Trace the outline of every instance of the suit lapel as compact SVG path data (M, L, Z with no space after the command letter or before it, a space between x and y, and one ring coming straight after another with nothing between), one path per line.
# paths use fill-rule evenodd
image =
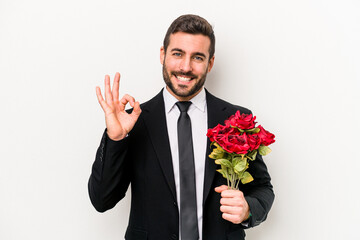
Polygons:
M152 143L158 158L163 173L175 200L176 200L176 192L172 160L170 145L169 141L166 121L165 110L163 95L162 91L157 95L144 105L143 114L144 121L146 126Z
M230 115L226 112L227 108L224 102L210 94L207 90L206 93L207 104L208 118L208 128L212 128L219 124L223 124L225 119L227 119ZM208 138L207 143L208 147L206 153L205 167L204 190L203 199L203 203L205 203L207 197L212 189L211 188L213 180L215 176L217 166L213 160L208 157L212 150L210 147L210 141Z

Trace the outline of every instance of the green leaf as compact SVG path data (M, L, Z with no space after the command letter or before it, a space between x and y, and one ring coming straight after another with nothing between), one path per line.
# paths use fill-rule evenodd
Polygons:
M222 158L226 159L231 161L232 159L232 155L226 152L225 151Z
M226 178L226 171L222 169L218 169L215 171L217 171L222 174L223 177Z
M259 148L258 151L259 149L259 154L263 156L264 156L271 152L271 150L268 146L262 145L261 144Z
M246 168L247 164L246 158L242 159L240 159L240 161L235 165L234 170L237 174L238 174L244 170Z
M224 153L224 150L217 148L212 150L214 151L214 152L218 154Z
M225 153L224 150L217 148L213 149L213 150L209 156L210 158L215 159L223 158Z
M217 159L217 155L213 152L209 155L207 156L212 159Z
M247 162L245 170L246 169L250 168L249 167L249 162L248 164Z
M214 152L212 152L209 156L209 158L214 159L218 159L220 156Z
M215 146L216 146L218 150L220 150L224 151L222 147L216 142L213 142Z
M243 159L240 157L233 157L232 160L232 166L234 167Z
M243 130L247 133L251 133L252 134L260 132L260 128L251 128L253 129L249 129Z
M241 173L237 173L236 176L236 180L241 180L243 173L244 172L239 172Z
M219 159L215 160L215 163L229 168L232 168L232 165L230 161L226 159Z
M250 152L246 155L250 160L255 160L256 159L257 151L258 150L254 150Z
M242 184L245 184L250 182L254 180L250 173L248 172L244 172L243 176L241 180Z
M246 132L242 129L235 126L233 126L229 125L233 128L236 128L237 129L242 133Z
M217 148L214 148L210 155L208 156L213 159L217 159L224 158L225 154L226 156L226 151L216 142L215 141L210 144L210 147L214 146Z

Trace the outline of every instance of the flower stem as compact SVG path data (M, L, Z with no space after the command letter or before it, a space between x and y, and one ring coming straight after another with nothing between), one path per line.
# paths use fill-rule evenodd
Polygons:
M232 179L231 183L232 181L231 188L232 189L234 189L235 185L235 173L233 173L232 175Z
M236 185L236 189L238 189L238 186L240 182L240 179L238 179Z
M229 175L227 169L226 172L226 176L228 188L230 186L229 179Z

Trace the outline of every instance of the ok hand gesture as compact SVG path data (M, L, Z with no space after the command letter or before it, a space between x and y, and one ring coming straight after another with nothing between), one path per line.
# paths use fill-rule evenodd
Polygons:
M123 139L131 130L135 124L141 112L140 106L139 102L135 102L135 100L132 96L125 94L120 101L119 98L119 90L120 74L117 72L115 75L113 85L111 91L110 84L110 79L109 75L105 75L105 101L101 93L100 87L96 86L96 92L98 100L105 114L106 125L107 129L107 133L110 139L117 141ZM133 109L131 115L125 111L125 107L128 102Z

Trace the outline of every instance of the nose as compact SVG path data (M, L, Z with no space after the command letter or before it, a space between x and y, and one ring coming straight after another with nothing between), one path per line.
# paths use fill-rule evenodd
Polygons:
M180 71L184 72L188 72L192 71L191 60L192 59L185 57L187 58L183 58L180 64Z

